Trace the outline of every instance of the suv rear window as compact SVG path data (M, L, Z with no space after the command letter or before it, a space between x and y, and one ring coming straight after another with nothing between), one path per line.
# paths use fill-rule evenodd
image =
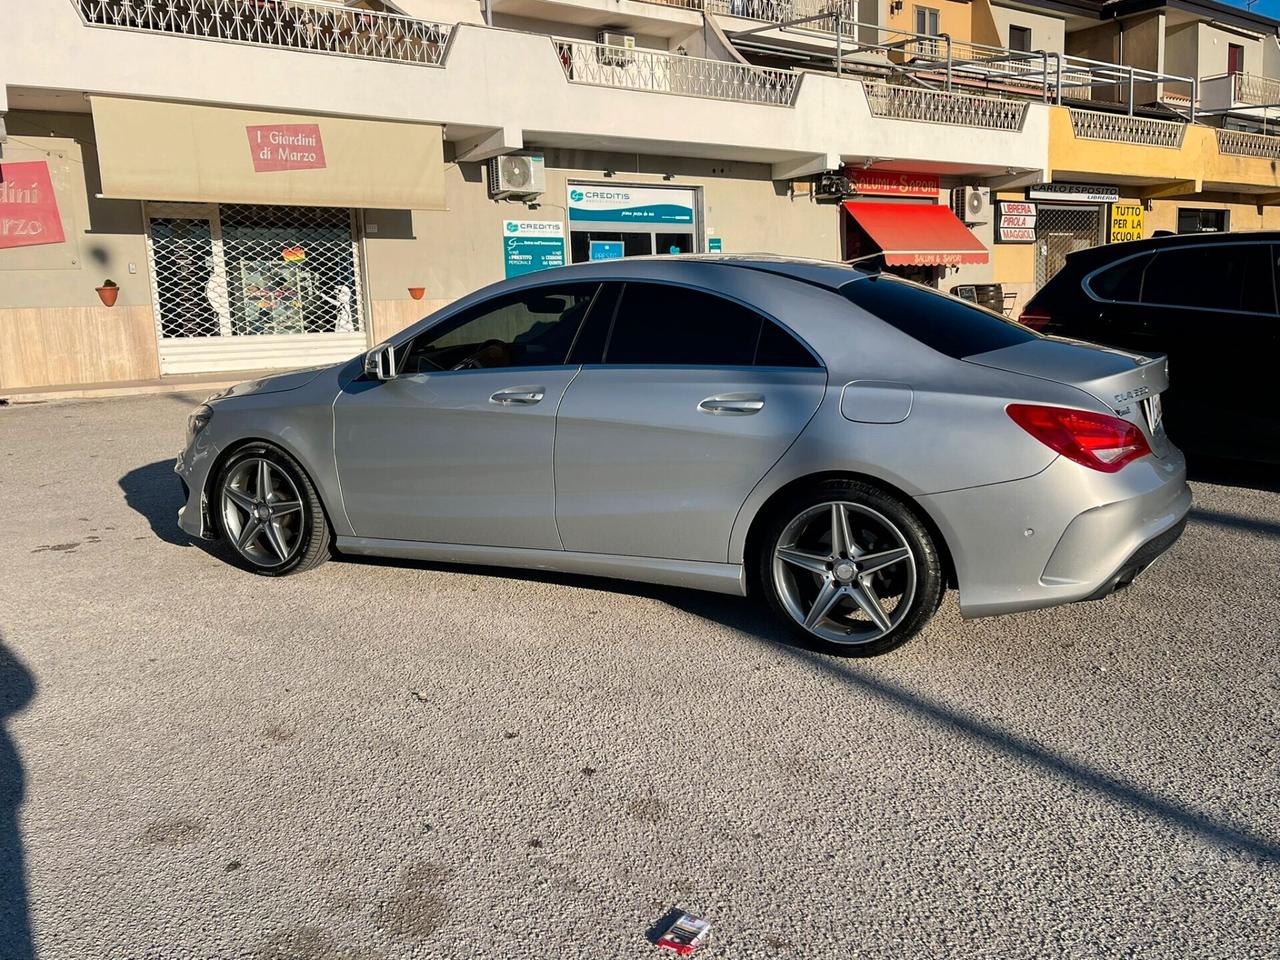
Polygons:
M886 323L943 354L958 359L989 352L1040 338L1038 334L995 313L907 281L883 274L845 284L840 291L848 300L871 313Z

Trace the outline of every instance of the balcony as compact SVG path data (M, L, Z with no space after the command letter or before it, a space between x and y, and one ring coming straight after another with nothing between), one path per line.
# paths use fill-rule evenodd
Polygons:
M751 66L733 61L721 61L679 55L661 51L629 48L567 39L552 38L567 79L573 83L764 105L790 107L794 102L802 75L794 72Z
M867 83L865 87L871 114L879 118L964 126L1003 131L1020 131L1029 106L1028 102L947 92L923 88Z
M1217 129L1215 133L1220 154L1244 157L1252 157L1273 160L1280 160L1280 137L1269 135L1235 130Z
M1186 134L1187 124L1182 122L1071 108L1069 112L1073 134L1080 139L1106 141L1119 143L1177 149L1181 148Z
M354 9L327 2L285 0L72 0L87 25L381 61L441 67L452 27L398 15Z
M1201 93L1202 107L1207 112L1220 113L1234 113L1249 116L1263 117L1267 108L1280 108L1280 80L1258 74L1236 73L1205 78L1202 83Z

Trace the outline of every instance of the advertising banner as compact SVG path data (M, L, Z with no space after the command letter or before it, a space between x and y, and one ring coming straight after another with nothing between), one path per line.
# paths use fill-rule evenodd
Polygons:
M936 199L939 194L939 176L932 174L869 169L848 165L843 173L849 179L855 194L877 196L915 197Z
M255 173L293 170L322 169L326 167L324 148L319 124L271 124L246 126Z
M694 224L695 190L679 188L612 186L570 183L568 194L569 220L574 221L611 222L635 222L659 224Z
M996 226L996 242L1001 243L1027 244L1034 243L1037 214L1036 204L1022 201L1001 201L998 205L999 214Z
M1028 188L1028 200L1055 200L1088 203L1115 203L1119 197L1118 187L1083 184L1055 183L1040 183Z
M1110 229L1110 242L1114 243L1142 239L1145 235L1144 212L1142 205L1135 203L1114 203L1111 208Z
M624 257L624 245L622 241L606 241L590 240L589 245L589 260L595 261L619 259Z
M65 236L47 162L42 161L0 163L0 249L63 243Z
M564 224L559 221L525 221L505 220L503 226L505 277L510 278L541 270L566 265Z

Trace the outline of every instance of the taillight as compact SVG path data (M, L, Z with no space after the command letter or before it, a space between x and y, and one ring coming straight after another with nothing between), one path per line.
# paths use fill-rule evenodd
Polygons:
M1009 416L1020 426L1038 440L1069 459L1092 469L1107 473L1116 473L1130 462L1149 453L1150 449L1144 434L1135 425L1115 416L1062 407L1026 404L1009 404L1006 409Z
M1046 310L1034 308L1027 308L1020 314L1018 321L1021 325L1038 332L1044 330L1052 321L1052 317Z

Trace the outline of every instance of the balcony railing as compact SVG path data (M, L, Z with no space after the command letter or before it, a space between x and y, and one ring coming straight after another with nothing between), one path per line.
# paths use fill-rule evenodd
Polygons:
M807 28L834 33L837 9L841 18L851 24L857 22L859 0L690 0L704 3L707 12L775 23L783 23L817 17L804 24Z
M452 27L398 15L351 8L324 2L285 0L73 0L86 24L105 27L392 62L441 66Z
M1069 112L1074 134L1076 138L1180 149L1184 140L1187 124L1181 122L1072 108Z
M656 50L636 49L553 37L553 42L567 78L573 83L777 106L792 106L801 76L794 72L750 66L736 62L696 58Z
M1223 154L1280 160L1280 137L1236 130L1217 129L1216 133L1219 152Z
M1027 102L887 84L866 83L865 87L872 116L883 118L975 127L995 130L1016 131L1021 129L1029 106Z
M1280 79L1254 74L1238 73L1233 75L1233 100L1237 103L1260 107L1280 105Z

